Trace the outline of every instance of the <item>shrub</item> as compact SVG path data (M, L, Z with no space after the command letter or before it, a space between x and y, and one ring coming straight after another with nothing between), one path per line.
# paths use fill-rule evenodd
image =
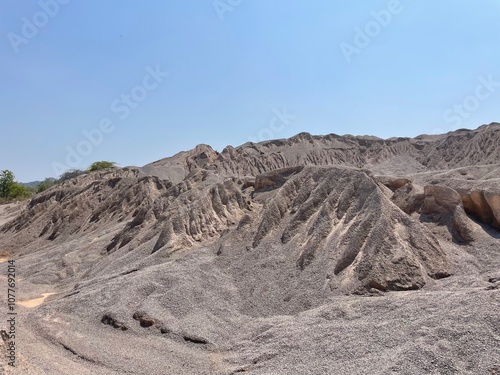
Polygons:
M39 184L37 189L36 192L39 193L44 191L53 186L57 184L58 182L56 179L52 178L45 178L45 180Z
M92 163L90 167L88 168L88 172L93 172L104 169L110 168L114 168L116 167L116 163L115 162L103 161L98 161L93 163Z
M23 199L30 198L31 194L27 187L24 186L16 182L13 184L10 192L8 198L13 199Z
M71 179L86 173L85 171L80 170L76 169L72 169L65 172L61 175L58 181L60 183Z

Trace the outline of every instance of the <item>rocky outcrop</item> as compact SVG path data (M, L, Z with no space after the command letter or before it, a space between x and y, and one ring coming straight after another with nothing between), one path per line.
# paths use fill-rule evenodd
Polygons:
M500 180L497 176L498 165L488 167L484 167L481 171L474 169L458 169L459 174L472 175L472 171L479 175L478 179L461 179L456 177L457 170L454 170L450 177L445 174L438 174L439 178L428 179L427 183L430 183L438 189L444 190L442 196L453 196L452 207L458 201L457 192L460 198L460 204L466 213L481 222L496 229L500 229L500 191L499 187ZM445 186L456 193L444 192Z
M419 185L411 183L408 183L395 190L390 200L395 204L402 210L408 214L419 211L423 204L425 196L423 187Z
M500 191L477 190L473 190L468 192L462 192L461 196L464 208L466 212L476 217L483 222L500 230Z
M379 176L378 175L377 180L387 187L393 191L395 191L406 185L411 183L413 181L409 180L411 179L386 176Z
M407 214L418 213L422 215L420 220L439 223L448 227L450 233L455 240L459 242L469 242L474 240L473 230L471 228L471 221L464 210L464 206L461 195L455 190L447 186L435 185L430 185L423 187L409 183L395 190L390 200Z
M420 210L421 213L426 214L452 214L457 206L462 207L462 200L459 194L454 190L445 186L432 186L425 186L424 191L424 197L423 204Z
M470 218L466 214L461 206L457 206L451 215L452 219L451 224L453 229L456 231L459 241L470 242L474 240L474 233L472 229L471 222Z
M469 242L474 240L473 232L471 229L471 222L465 213L463 207L462 198L458 192L446 186L432 185L424 187L424 198L422 206L419 212L427 216L432 221L447 225L454 239L460 242Z

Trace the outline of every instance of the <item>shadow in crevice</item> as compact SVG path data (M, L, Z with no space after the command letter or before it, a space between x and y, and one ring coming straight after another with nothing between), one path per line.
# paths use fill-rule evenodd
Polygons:
M482 228L482 229L486 234L495 239L500 239L500 230L495 228L490 225L483 222L476 218L475 216L467 214L467 215L471 221L472 221Z
M436 213L432 214L425 214L421 213L419 217L419 221L424 224L433 224L441 227L445 227L451 236L451 240L456 244L461 245L466 245L472 242L474 240L471 237L460 233L456 228L453 222L453 216L449 214L440 214Z
M440 226L446 227L449 233L451 234L453 242L460 245L467 244L473 241L473 239L468 239L466 238L458 232L453 223L453 216L449 214L439 214L420 214L419 219L420 223L431 223ZM466 217L476 224L481 227L484 233L495 239L500 239L500 231L494 227L486 223L485 223L475 216L467 213L465 213Z

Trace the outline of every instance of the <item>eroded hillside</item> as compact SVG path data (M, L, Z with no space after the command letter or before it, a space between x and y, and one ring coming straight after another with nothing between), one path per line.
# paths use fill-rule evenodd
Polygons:
M26 373L61 373L63 367L76 373L119 374L228 374L243 372L258 374L285 373L286 363L293 363L305 374L325 374L337 365L349 368L346 349L352 341L368 355L351 360L359 367L368 360L377 362L369 373L387 374L408 362L411 373L427 371L427 362L433 360L441 373L474 373L493 370L498 353L500 328L493 312L499 307L500 219L500 125L492 124L473 131L460 130L449 134L384 140L374 137L300 134L292 138L226 148L220 153L205 145L144 166L112 169L77 177L36 196L16 215L15 208L6 209L0 233L0 250L17 261L21 276L20 291L25 301L52 292L39 307L22 310L26 324L21 337L34 342L21 361ZM450 305L455 307L455 318L466 330L475 322L458 317L462 303L473 303L483 328L462 339L476 345L483 336L489 355L477 363L478 349L464 354L456 337L463 331L438 326L436 316L447 322ZM364 340L362 332L371 316L379 331L387 329L387 355L395 361L377 360L369 339ZM421 332L423 352L388 350L403 344L397 330ZM439 337L446 341L445 362L435 358L428 340ZM343 342L341 349L324 336L349 326L344 336L335 336L335 342ZM301 352L312 364L304 367L299 357L286 354ZM399 323L398 310L405 313L407 325ZM58 363L36 359L39 352L42 358L61 358ZM464 355L476 364L469 368L460 358ZM385 312L391 328L386 328L381 320ZM438 307L436 300L450 298ZM330 353L328 357L319 356L318 351ZM480 300L490 307L483 311Z

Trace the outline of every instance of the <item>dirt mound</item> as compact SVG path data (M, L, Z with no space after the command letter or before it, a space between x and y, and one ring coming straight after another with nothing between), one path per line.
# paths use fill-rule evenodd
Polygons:
M492 124L472 131L460 130L442 135L384 139L378 137L298 134L292 138L226 148L220 153L205 145L141 167L107 170L77 177L35 196L21 211L18 206L0 207L0 250L17 262L21 300L27 303L19 333L20 341L32 343L23 347L23 372L84 374L176 374L293 373L314 374L345 373L486 373L497 367L498 349L498 282L500 227L499 163L500 125Z
M173 185L156 177L142 177L134 170L107 172L83 177L46 192L32 200L25 211L2 229L3 233L12 233L12 239L18 243L32 243L36 241L51 241L55 244L65 242L69 238L85 238L103 227L122 226L101 251L104 256L119 250L127 251L143 246L151 246L149 254L159 253L163 257L170 257L173 253L200 245L218 246L220 236L235 243L240 233L232 233L245 226L245 220L255 226L255 234L249 243L242 242L239 246L262 247L266 249L279 243L282 251L288 254L288 262L302 271L313 264L322 267L312 273L329 280L330 288L350 292L373 287L384 290L418 289L425 285L427 277L438 278L451 273L445 254L432 234L418 222L394 206L374 179L365 172L350 168L314 167L282 169L258 175L252 192L242 190L242 180L222 178L212 171L194 171L181 183ZM249 264L259 259L246 259Z
M406 215L393 205L374 180L364 172L342 168L325 168L309 167L285 183L275 196L267 201L253 243L254 247L278 237L296 261L298 268L302 270L314 264L316 269L310 273L329 280L329 287L350 290L361 285L366 288L374 287L384 290L394 290L417 289L423 286L428 276L438 278L451 274L445 254L440 248L437 240L419 223Z
M89 174L65 182L38 195L30 201L21 214L1 228L0 233L11 234L11 240L18 247L33 244L34 241L62 243L70 237L78 237L85 236L109 224L125 222L137 216L141 207L151 204L156 198L173 185L167 181L162 181L153 176L139 177L139 171L132 169L118 169L114 170Z

